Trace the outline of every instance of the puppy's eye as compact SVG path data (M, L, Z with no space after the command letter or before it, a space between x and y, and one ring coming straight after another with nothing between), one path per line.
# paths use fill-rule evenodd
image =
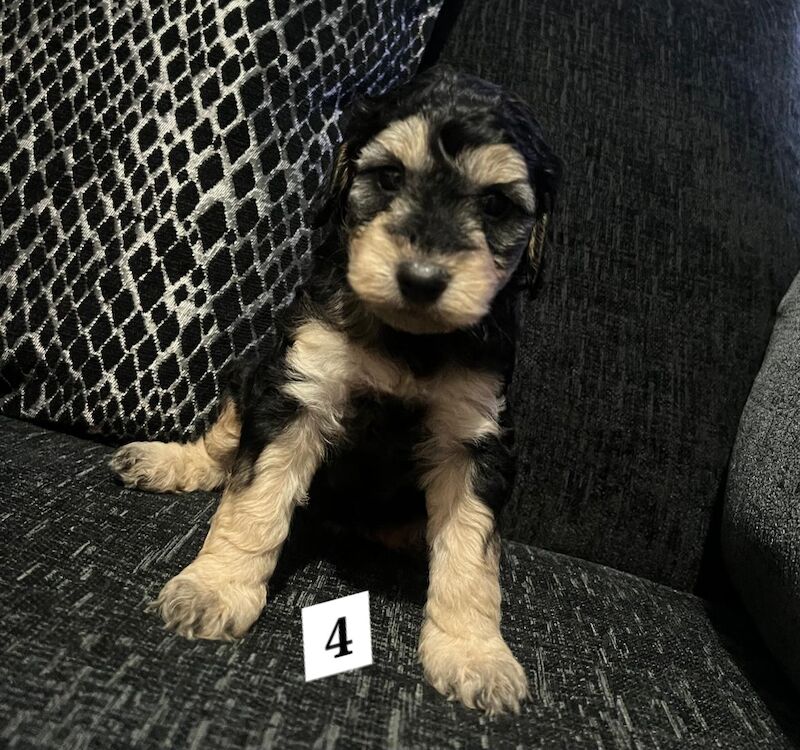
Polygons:
M481 204L483 214L490 219L499 219L503 218L509 214L513 208L513 204L511 200L501 192L495 190L487 193L482 197Z
M383 191L390 193L396 192L402 187L404 180L404 175L403 170L395 166L386 166L376 170L378 184Z

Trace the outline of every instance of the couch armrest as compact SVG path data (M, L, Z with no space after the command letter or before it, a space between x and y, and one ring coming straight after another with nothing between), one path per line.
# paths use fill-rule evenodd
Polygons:
M733 582L768 645L796 683L800 686L800 274L780 304L777 319L762 367L755 381L742 417L731 461L723 523L723 552Z

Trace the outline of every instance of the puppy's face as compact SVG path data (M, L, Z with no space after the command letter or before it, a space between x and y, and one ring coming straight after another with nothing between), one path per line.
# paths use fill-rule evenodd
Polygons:
M489 138L472 138L458 121L430 114L414 114L390 123L364 145L357 158L346 206L348 234L348 281L353 291L370 310L393 327L413 333L440 333L471 326L486 315L497 292L505 285L524 255L536 218L536 199L525 159L514 145Z
M380 98L357 103L325 186L317 219L321 223L336 210L344 231L347 248L347 279L353 292L369 310L392 327L414 333L442 333L473 326L489 313L495 296L507 284L527 253L535 262L538 250L560 173L560 163L543 141L540 127L524 102L493 84L444 66L429 69L410 83Z

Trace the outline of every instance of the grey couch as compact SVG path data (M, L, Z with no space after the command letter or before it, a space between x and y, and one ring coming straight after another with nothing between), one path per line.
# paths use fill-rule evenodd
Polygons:
M287 158L270 162L271 140L243 152L227 137L240 123L218 108L221 153L222 180L207 189L220 203L198 202L198 231L167 240L159 222L141 227L168 281L184 272L174 247L190 247L188 278L201 252L219 252L204 270L219 295L206 312L226 335L209 345L206 363L194 364L191 339L183 351L189 365L167 386L169 357L132 378L151 405L146 417L127 407L125 372L113 358L62 371L60 354L30 343L38 265L55 232L40 218L52 206L62 213L73 189L83 197L100 172L52 189L44 160L41 196L8 144L28 106L58 109L59 100L24 94L26 67L13 43L4 46L2 247L0 449L0 745L11 747L257 747L786 748L799 746L797 627L800 611L798 406L800 402L800 284L791 282L800 268L798 16L790 0L614 3L562 0L443 3L344 3L338 40L355 39L344 22L427 40L427 46L404 45L389 73L364 61L370 87L388 86L418 65L443 60L509 86L531 101L567 169L542 275L525 311L525 328L510 396L517 418L518 472L503 524L503 632L530 678L531 696L519 716L487 718L443 699L424 682L415 654L426 584L425 562L324 532L299 513L271 589L268 607L248 636L236 644L187 641L165 632L145 607L164 582L195 556L216 502L213 495L159 496L119 488L104 465L116 444L129 438L189 435L213 399L216 352L238 352L270 325L247 306L247 277L261 256L239 265L240 248L252 232L265 242L263 295L276 306L303 274L289 219L279 233L249 217L238 158L262 165L265 175L287 173L290 192L296 188ZM374 665L312 683L303 682L300 608L361 590L371 591ZM263 123L262 110L248 105L245 32L258 51L251 69L271 70L267 46L284 3L239 6L206 2L229 61L215 60L207 26L200 35L227 91L235 93L252 142ZM0 10L4 39L51 34L81 16L40 1L32 32L17 5ZM163 54L177 60L183 32L190 51L194 10L164 5L158 33ZM280 27L279 44L300 46L317 20L308 1ZM182 119L174 130L146 132L146 149L162 149L168 166ZM82 232L100 240L110 229L87 206ZM205 156L196 174L189 159L189 181L211 186L214 158ZM67 271L82 245L68 242L51 257ZM352 60L386 60L379 39ZM64 338L79 316L58 318L56 306L50 320ZM298 91L264 74L275 98ZM46 148L71 149L67 125ZM12 144L38 158L40 139ZM171 350L169 336L155 336L156 357ZM164 215L196 210L177 198ZM184 318L173 336L182 340L195 323ZM116 386L104 391L103 368L114 373ZM229 238L236 248L226 265L221 248ZM208 331L193 346L205 352Z

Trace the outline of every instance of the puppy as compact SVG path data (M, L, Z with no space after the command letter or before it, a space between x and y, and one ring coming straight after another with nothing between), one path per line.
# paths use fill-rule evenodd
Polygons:
M243 636L265 606L267 589L296 506L309 502L327 517L389 537L422 522L428 542L430 581L418 653L427 679L440 693L491 713L517 710L528 692L526 675L501 636L500 547L496 519L507 493L511 465L504 392L513 364L518 298L533 278L561 167L523 101L478 78L437 67L384 97L354 106L323 191L318 217L334 227L314 257L309 279L280 326L272 355L233 366L215 424L192 444L134 443L117 450L110 463L126 485L159 492L225 489L198 558L165 585L154 604L167 626L188 638L228 639Z

